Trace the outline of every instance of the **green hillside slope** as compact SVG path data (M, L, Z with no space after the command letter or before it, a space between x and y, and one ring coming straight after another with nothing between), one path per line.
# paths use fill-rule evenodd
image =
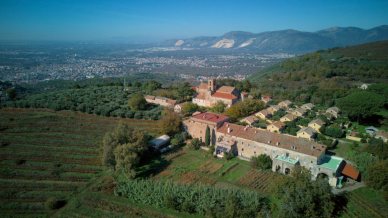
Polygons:
M334 99L344 96L349 89L356 88L364 83L384 83L388 82L388 40L378 42L343 48L338 48L320 51L290 59L271 67L257 73L248 78L251 82L258 85L261 93L273 95L276 98L283 99L287 98L297 101L331 105Z

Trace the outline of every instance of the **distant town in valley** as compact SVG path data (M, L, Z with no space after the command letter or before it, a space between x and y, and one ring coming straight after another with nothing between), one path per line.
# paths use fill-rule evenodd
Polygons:
M0 7L0 217L141 217L164 218L168 217L257 218L265 217L379 218L388 217L388 24L388 1L314 1L302 0L279 3L252 0L230 1L180 1L174 0L150 1L22 1L2 0Z

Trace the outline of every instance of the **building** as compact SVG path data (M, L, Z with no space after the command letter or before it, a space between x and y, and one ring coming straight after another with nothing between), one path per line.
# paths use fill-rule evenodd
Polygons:
M183 121L183 125L185 129L193 138L197 138L201 140L202 141L204 141L206 136L206 128L209 127L211 135L210 134L212 144L216 143L215 142L215 132L216 128L222 125L223 123L228 121L230 119L226 116L222 115L208 112L203 112L205 113L196 113L188 119Z
M282 122L281 121L277 121L275 122L274 122L271 124L267 126L267 130L271 132L280 133L281 133L283 129L284 129L286 125Z
M181 113L183 108L184 104L188 103L186 102L178 104L177 103L174 107L174 112L179 113Z
M374 137L379 130L375 127L373 126L368 126L370 127L366 127L365 130L366 133L373 137L373 135Z
M249 161L252 157L264 154L268 155L273 160L272 171L286 174L290 174L296 166L300 166L304 167L310 171L313 179L320 177L327 178L331 186L340 186L343 176L358 176L351 170L342 171L347 164L342 158L331 156L326 154L326 146L309 140L288 135L280 134L248 126L233 124L227 122L227 117L220 115L205 113L200 113L183 122L186 129L194 138L204 137L204 134L199 132L201 129L203 133L207 126L212 125L214 132L212 139L215 139L215 155L221 157L231 152L239 158Z
M296 109L291 111L292 114L298 117L303 117L307 112L305 109L301 108L296 108Z
M359 133L355 131L351 131L350 133L346 135L346 139L348 139L354 141L360 142L362 139L363 138L359 137Z
M375 138L379 138L383 140L384 142L388 142L388 132L380 130L376 133Z
M280 118L280 121L284 123L287 122L291 122L295 120L296 118L297 120L297 116L296 116L293 114L289 113Z
M337 107L331 107L326 110L326 115L327 113L330 117L334 118L338 118L338 117L340 113L340 109Z
M247 117L246 117L240 120L240 122L244 122L250 125L255 124L253 123L259 122L259 120L256 116L252 115Z
M303 104L301 107L302 109L307 110L311 110L316 106L314 104L310 103L305 103L307 104Z
M296 166L302 166L310 170L313 179L320 177L324 177L328 178L330 186L335 186L337 185L342 175L342 169L344 162L342 158L331 156L325 154L326 146L304 139L286 135L274 133L246 126L246 127L225 122L221 127L217 129L217 145L222 143L224 141L234 141L237 151L237 156L242 159L249 160L253 157L262 154L269 155L273 162L272 167L273 165L272 171L289 175Z
M273 115L278 111L282 108L281 107L277 105L273 105L269 107L266 109L271 115Z
M272 100L272 96L266 95L265 95L261 97L261 101L262 101L266 104Z
M260 111L256 113L255 112L255 116L259 117L259 118L264 120L270 117L271 115L268 111L267 109L264 109Z
M314 119L316 120L312 120L308 125L308 127L314 128L313 129L317 132L321 132L318 130L321 130L319 129L325 125L325 122L320 119Z
M289 108L292 104L292 102L288 100L286 100L279 102L278 105L279 106L284 109L285 109Z
M315 130L313 128L309 127L304 127L300 129L297 133L297 137L302 138L308 139L310 140L314 138L316 134Z
M234 155L238 154L237 153L237 149L236 144L234 140L223 140L218 142L217 141L215 148L214 155L220 158L222 158L226 155L230 153L231 153Z
M193 98L192 102L197 105L206 107L210 107L214 106L217 102L222 102L229 107L231 106L243 98L240 93L235 87L227 86L222 86L218 88L217 89L216 81L215 79L211 79L206 83L200 83L196 88L195 86L195 91L197 92L196 96Z
M176 100L173 100L168 98L156 96L148 95L146 95L145 98L146 102L153 104L155 104L171 108L175 108L174 107L176 103Z
M160 136L154 139L149 142L152 147L157 150L159 150L164 146L168 145L168 144L170 141L170 137L167 135L163 135L161 136Z

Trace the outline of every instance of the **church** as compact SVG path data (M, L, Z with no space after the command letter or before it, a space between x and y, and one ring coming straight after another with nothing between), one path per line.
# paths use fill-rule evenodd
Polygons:
M206 107L210 107L214 106L217 102L221 101L222 102L228 107L232 106L232 105L241 100L243 100L244 96L240 94L240 93L235 87L229 86L225 86L217 87L216 80L214 79L210 79L207 83L201 82L196 88L195 86L195 91L197 92L196 96L193 98L192 102L200 106Z

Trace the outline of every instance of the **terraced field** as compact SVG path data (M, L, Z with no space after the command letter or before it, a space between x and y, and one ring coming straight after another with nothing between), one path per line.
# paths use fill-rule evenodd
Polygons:
M100 163L99 152L99 144L105 132L114 128L120 120L132 126L156 133L158 128L154 121L135 120L118 118L109 118L67 111L57 112L40 109L8 109L0 109L0 203L0 213L2 217L13 216L29 216L33 217L53 215L53 211L46 207L47 199L54 197L68 202L92 182L103 174L103 169Z
M357 217L362 218L366 217L370 218L374 217L379 218L388 217L388 202L383 199L382 193L373 190L369 188L362 188L349 193L347 193L348 204L347 202L345 211L342 217L350 218L351 217Z

